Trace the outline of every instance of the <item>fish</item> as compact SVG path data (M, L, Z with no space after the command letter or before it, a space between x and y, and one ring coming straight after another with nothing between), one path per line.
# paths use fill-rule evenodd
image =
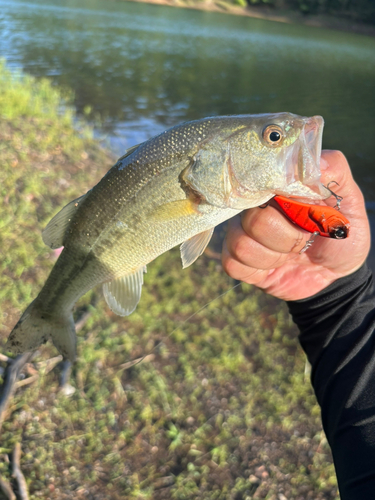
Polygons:
M269 114L211 117L179 124L128 150L93 188L85 194L69 203L53 217L42 233L43 241L52 249L64 247L41 291L26 309L9 335L6 348L15 354L32 351L50 339L64 358L73 362L76 357L76 335L72 311L77 300L96 285L103 284L104 297L110 309L120 316L125 316L134 311L140 299L146 266L159 255L180 244L183 269L188 267L202 254L209 242L215 226L247 209L261 205L276 195L322 200L331 194L320 183L320 162L322 135L324 120L321 116L304 117L285 112Z
M297 201L281 196L275 196L273 199L292 222L310 233L316 233L321 236L336 239L343 239L347 238L349 234L350 222L340 211L326 205L319 205L309 204Z

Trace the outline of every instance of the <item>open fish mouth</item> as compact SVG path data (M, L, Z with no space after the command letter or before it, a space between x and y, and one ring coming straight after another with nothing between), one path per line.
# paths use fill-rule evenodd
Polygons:
M315 116L308 119L305 125L303 130L304 134L305 143L309 151L312 158L319 164L321 154L322 146L322 136L324 124L324 119L320 116Z
M298 168L300 180L307 185L314 185L320 177L320 160L322 148L322 138L324 122L323 118L320 116L316 116L306 119L300 138L302 155L300 155Z
M322 116L314 116L314 117L302 119L301 130L299 137L284 153L284 158L286 171L286 175L288 184L299 183L307 187L316 194L318 198L323 199L327 197L327 191L322 185L320 181L320 159L322 147L322 138L324 123Z
M324 122L323 118L320 116L314 116L311 118L306 118L306 120L299 138L300 148L298 158L298 178L305 186L309 186L312 190L322 195L326 199L327 194L320 182L320 157L322 153L322 142Z

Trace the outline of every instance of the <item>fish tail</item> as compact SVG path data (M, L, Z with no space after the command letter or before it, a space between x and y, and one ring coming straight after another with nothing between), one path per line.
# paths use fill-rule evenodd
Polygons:
M72 315L55 315L44 312L38 304L34 300L27 308L11 332L5 347L13 353L18 354L35 350L42 344L51 339L56 347L63 356L73 362L76 356L76 335L74 321Z

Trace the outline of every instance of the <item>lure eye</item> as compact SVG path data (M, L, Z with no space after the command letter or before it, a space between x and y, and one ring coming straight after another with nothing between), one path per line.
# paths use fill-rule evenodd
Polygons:
M343 226L332 229L329 233L330 237L336 239L344 239L347 237L348 233L348 228L344 226Z
M275 146L279 146L282 142L284 137L283 131L280 126L274 125L268 125L263 131L262 135L265 142L269 145L275 147Z

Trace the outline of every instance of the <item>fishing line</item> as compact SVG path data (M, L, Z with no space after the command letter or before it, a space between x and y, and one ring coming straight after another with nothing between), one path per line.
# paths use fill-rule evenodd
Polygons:
M187 318L182 322L182 324L173 329L171 333L166 336L166 339L170 338L176 331L188 322L206 308L212 303L216 300L222 297L242 284L242 282L240 282L235 285L229 289L214 298L205 304L199 309L193 313ZM137 365L142 362L145 358L145 357L149 355L156 349L157 345L156 345L151 349L139 359L135 360L136 361L132 366L131 364L132 367Z
M170 333L164 338L168 339L180 328L205 309L212 303L216 300L222 297L242 284L242 282L239 282L227 290L206 303L184 320L182 324L173 329L171 333ZM117 367L118 371L124 370L138 365L158 347L156 344L155 346L145 353L142 357L130 360ZM103 375L103 378L109 378L113 376L113 374ZM86 384L85 387L86 387L91 384Z
M193 318L206 308L212 303L216 300L222 297L242 284L242 280L224 292L214 298L205 304L199 309L193 313L187 318L182 322L182 324L175 328L171 333L166 336L166 339L170 338L178 329L184 325ZM132 367L137 365L140 363L156 349L157 345L156 345L140 358L133 360L129 361L126 365L130 365ZM247 276L242 279L246 280ZM250 277L252 273L248 275Z
M229 289L210 300L189 316L178 326L172 330L172 332L166 335L165 339L168 339L179 329L205 309L216 300L221 298L233 290L240 286L242 282L246 282L246 279L251 277L253 273L251 271L248 275L243 277L243 281L240 281L231 287ZM139 358L132 359L113 368L118 372L131 368L138 365L143 361L151 354L155 351L159 344L156 344L143 355ZM109 373L111 374L104 375L103 378L108 378L113 377L113 373ZM92 384L86 384L85 387L86 387Z
M221 298L227 294L241 285L244 280L244 283L249 276L249 278L254 274L251 271L248 276L244 276L241 281L238 282L227 290L210 300L189 316L178 326L173 329L171 333L167 334L164 338L166 340L170 338L178 329L182 327L205 309L216 300ZM143 355L139 358L131 359L124 363L122 363L116 367L111 367L119 372L127 369L132 368L138 365L143 361L151 354L155 351L159 344L156 344ZM103 376L103 378L113 377L113 373Z

